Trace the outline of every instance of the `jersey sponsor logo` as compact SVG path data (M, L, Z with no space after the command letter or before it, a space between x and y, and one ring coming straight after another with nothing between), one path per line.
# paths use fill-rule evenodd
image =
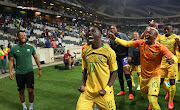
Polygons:
M18 49L17 52L20 52Z

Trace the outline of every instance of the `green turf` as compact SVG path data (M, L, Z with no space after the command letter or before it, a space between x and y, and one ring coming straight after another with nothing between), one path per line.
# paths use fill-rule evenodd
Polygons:
M75 69L69 70L65 70L61 71L56 69L55 70L53 65L48 67L43 67L42 76L43 77L37 78L37 69L35 69L35 95L34 106L34 110L75 110L77 101L80 94L77 89L80 86L81 82L82 75L81 70L81 66L76 67ZM11 82L7 76L6 78L0 79L0 110L21 110L22 108L19 98L15 79ZM115 95L119 92L120 88L117 78L114 84L115 98L116 102L117 110L147 110L148 106L148 101L142 98L139 91L134 90L137 88L133 88L134 92L135 99L133 101L129 101L128 98L128 91L125 81L125 89L127 93L123 96L116 97L118 96ZM159 103L161 107L162 110L168 110L167 107L168 102L164 100L164 97L166 93L165 91L161 89L159 96ZM180 84L177 84L177 90L176 95L174 101L175 106L175 110L180 110L180 104L179 106L180 98L180 91L179 86ZM137 84L137 76L134 72L135 80L136 86ZM26 100L28 106L28 99L27 90L26 93Z

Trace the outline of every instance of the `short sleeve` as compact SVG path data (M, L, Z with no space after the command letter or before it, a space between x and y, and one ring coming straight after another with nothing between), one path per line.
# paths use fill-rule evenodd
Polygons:
M116 71L117 71L118 68L116 59L116 55L114 51L110 52L110 54L108 58L108 65L111 67L109 67L111 72Z
M35 55L36 53L35 49L36 48L32 47L32 55Z
M14 49L12 47L9 53L9 57L14 57Z

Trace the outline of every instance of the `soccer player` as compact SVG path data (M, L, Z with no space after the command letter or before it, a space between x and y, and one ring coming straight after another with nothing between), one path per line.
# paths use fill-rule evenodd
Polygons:
M39 77L42 75L41 70L41 68L39 60L35 51L34 47L26 43L27 39L27 37L25 31L19 31L17 34L17 38L19 41L19 43L12 47L9 54L10 57L9 62L9 66L10 72L9 77L11 80L15 80L14 79L12 72L13 62L15 58L16 60L16 80L18 88L20 98L23 108L23 110L27 110L26 104L25 101L25 97L24 93L25 89L25 85L27 86L27 90L28 92L30 105L29 106L29 110L33 110L33 106L34 94L33 90L34 88L34 74L33 70L32 59L31 57L33 56L35 60L36 64L37 64L39 69L38 76Z
M117 66L116 55L114 51L107 45L102 43L101 36L102 36L102 32L100 28L96 26L91 26L88 31L88 36L92 37L92 45L89 46L83 50L82 56L84 63L84 72L81 86L78 89L81 93L77 103L76 110L93 110L93 107L95 103L97 105L99 109L108 110L116 110L116 106L115 104L113 86L112 86L116 78L117 74Z
M141 73L140 56L140 52L138 46L137 48L133 48L132 52L133 50L133 56L131 60L132 61L128 61L131 62L131 71L135 71L136 71L138 76L138 80L139 84L138 85L137 90L140 90L140 78L141 76L140 77ZM133 34L133 38L132 41L135 41L139 39L139 33L138 32L134 32ZM132 80L134 79L133 76L132 72L131 72L132 76L131 74L132 84L132 86L134 81Z
M153 20L152 21L151 20L149 24L147 28L146 26L146 29L142 34L140 38L141 39L145 39L145 34L148 28L151 27L152 27L158 30L158 23ZM157 39L162 35L158 34Z
M158 97L160 86L160 69L161 61L163 56L166 56L166 61L171 65L175 63L177 63L177 57L170 52L165 46L160 44L161 43L155 42L155 40L159 34L158 30L152 27L149 27L146 32L145 35L145 40L129 41L123 40L118 38L112 33L109 34L109 37L117 42L121 45L125 46L126 47L132 47L134 48L139 47L140 51L140 55L141 71L141 76L140 87L142 95L149 98L148 99L150 104L149 107L150 110L151 106L153 110L160 110L160 107L158 103Z
M120 96L125 94L124 85L123 72L124 72L127 83L129 90L129 100L133 100L134 98L133 94L132 93L132 83L130 75L131 71L130 70L130 63L128 61L129 57L131 59L130 57L132 57L132 49L127 47L124 47L120 45L113 40L110 39L110 45L111 47L116 53L117 58L116 58L118 66L118 74L119 82L121 87L121 91L116 95L119 96ZM111 26L110 29L111 32L114 33L115 36L121 39L123 39L129 41L128 37L125 34L121 33L118 32L116 26Z
M175 83L178 72L178 62L172 65L170 65L166 62L166 58L164 57L162 58L161 69L161 87L167 91L167 95L165 97L166 100L169 100L168 104L168 108L171 109L175 108L174 107L173 100L175 95L176 89L176 85ZM180 45L179 36L178 36L174 34L172 34L173 29L171 25L167 24L168 25L164 25L163 29L164 33L165 34L161 36L161 37L157 39L158 42L166 46L172 53L176 55L176 50ZM164 82L164 78L169 78L170 84L170 88L168 88Z

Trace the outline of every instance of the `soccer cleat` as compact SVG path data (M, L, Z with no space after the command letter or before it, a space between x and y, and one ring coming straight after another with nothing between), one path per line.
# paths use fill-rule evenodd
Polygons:
M129 94L129 100L133 100L134 98L133 94Z
M132 84L133 87L135 87L135 84Z
M168 91L165 97L165 100L169 100L169 93Z
M168 107L169 109L173 109L174 107L174 105L172 101L169 101L168 103Z
M140 85L138 85L137 90L140 90Z
M150 103L148 109L148 110L152 110L151 105Z
M23 108L23 110L27 110L27 108Z
M119 96L126 94L125 93L125 91L121 91L116 95Z

